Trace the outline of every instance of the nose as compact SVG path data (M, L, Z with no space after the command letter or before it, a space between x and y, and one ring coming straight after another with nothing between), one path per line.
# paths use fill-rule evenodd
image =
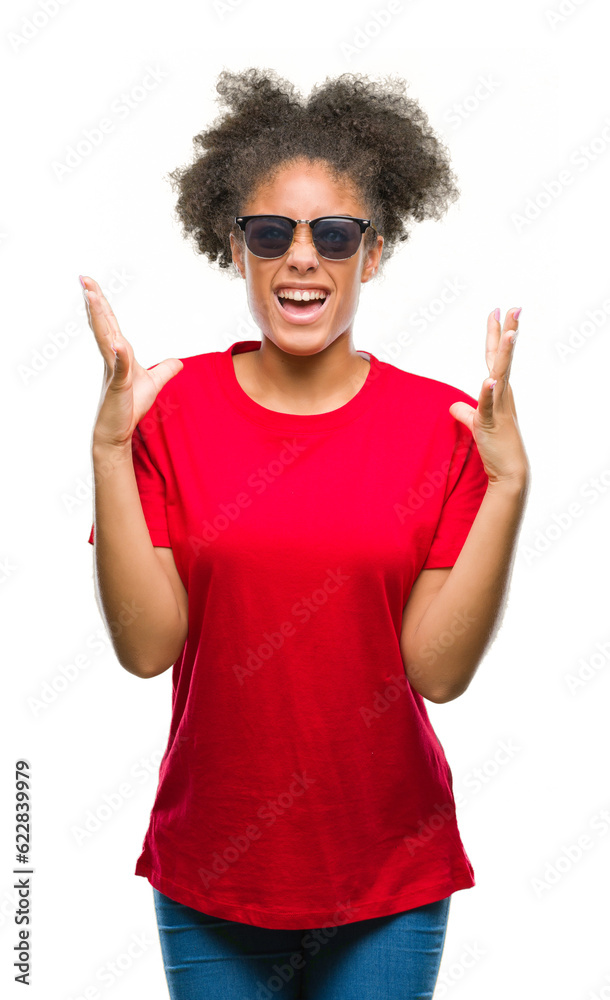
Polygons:
M297 223L294 232L294 236L292 244L287 253L287 263L298 268L306 268L318 266L318 261L317 254L313 240L313 236L311 228L308 223Z

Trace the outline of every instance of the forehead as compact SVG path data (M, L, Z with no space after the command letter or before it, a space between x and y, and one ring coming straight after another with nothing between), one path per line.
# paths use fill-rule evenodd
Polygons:
M270 179L262 183L248 200L248 204L243 210L243 214L278 214L296 218L314 218L321 215L343 214L360 215L363 206L352 181L346 177L336 177L322 164L303 161L281 167Z

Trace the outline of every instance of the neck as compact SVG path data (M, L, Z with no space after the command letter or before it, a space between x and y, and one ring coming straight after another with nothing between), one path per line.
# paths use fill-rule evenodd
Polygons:
M370 370L370 357L355 350L349 337L338 338L325 348L313 354L297 354L283 350L264 335L259 349L234 356L235 369L243 389L256 401L269 408L284 412L307 413L325 412L343 405L356 395L364 383Z

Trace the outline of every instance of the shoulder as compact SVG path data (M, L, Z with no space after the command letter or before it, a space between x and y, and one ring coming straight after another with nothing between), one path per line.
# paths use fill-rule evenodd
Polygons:
M159 391L152 405L138 425L141 432L151 444L158 438L167 444L170 438L183 435L186 429L192 422L207 418L209 409L213 408L215 395L215 358L222 352L208 352L179 358L183 365L182 369L172 376ZM148 371L156 367L160 361L146 367Z
M187 383L194 378L198 378L212 371L218 357L224 351L218 350L178 358L183 364L183 369L173 378L176 380L181 379L183 383Z
M436 410L442 416L446 415L449 420L454 421L447 409L454 402L463 401L476 408L478 404L477 399L460 387L437 379L407 371L388 362L378 361L384 373L391 396L400 404L423 411L429 418Z
M178 358L182 362L183 368L163 386L157 397L157 401L183 397L187 394L196 386L201 387L204 381L214 377L216 360L223 351L214 351ZM159 362L146 366L149 371L155 367Z
M189 375L197 371L203 370L210 367L214 364L216 357L225 351L218 350L184 357L184 356L177 358L183 363L184 367L182 371L177 376L183 373ZM147 367L147 371L153 368L160 362L155 362Z

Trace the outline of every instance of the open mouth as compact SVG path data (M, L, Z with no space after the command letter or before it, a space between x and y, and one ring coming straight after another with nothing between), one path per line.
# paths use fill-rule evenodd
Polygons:
M274 291L274 297L282 314L289 322L296 323L308 323L318 318L325 309L330 297L328 293L325 299L315 299L308 302L279 297Z

